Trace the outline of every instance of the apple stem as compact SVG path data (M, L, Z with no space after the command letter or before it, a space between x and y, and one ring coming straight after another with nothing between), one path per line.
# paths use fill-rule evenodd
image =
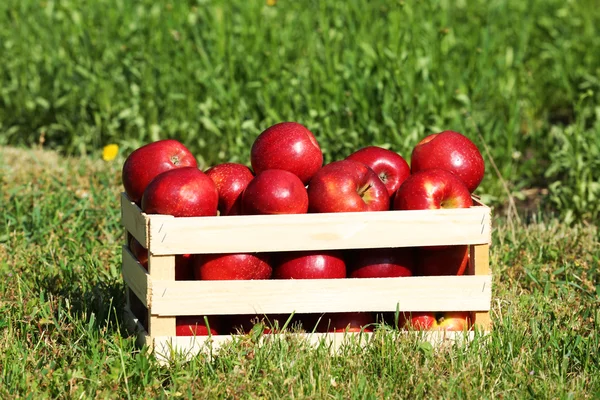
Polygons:
M176 155L171 157L171 161L175 166L176 164L176 166L180 164L180 160L178 156L177 157Z
M362 189L360 189L359 188L358 193L362 198L364 195L372 186L373 185L369 184L367 186Z

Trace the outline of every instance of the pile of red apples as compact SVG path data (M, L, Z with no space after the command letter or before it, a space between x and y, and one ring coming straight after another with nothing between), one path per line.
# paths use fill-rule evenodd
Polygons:
M181 217L288 214L467 208L473 206L472 195L484 176L484 161L477 147L470 139L458 132L446 131L424 137L413 149L409 164L401 155L391 150L376 146L363 147L343 159L323 165L323 155L316 137L304 125L294 122L282 122L268 128L256 138L251 148L250 167L240 163L222 163L203 171L198 168L196 158L181 142L169 139L144 145L131 153L123 164L122 179L126 195L147 214L163 214ZM463 275L468 264L469 248L465 245L452 246L283 252L277 253L210 254L182 255L176 257L176 280L326 279L456 275ZM282 326L286 321L303 324L305 330L330 332L341 331L372 330L376 322L393 320L400 328L462 330L471 328L473 320L472 312L437 313L421 312L395 318L389 315L377 316L370 313L347 313L318 315L266 315L269 326ZM211 317L207 319L203 317L181 317L177 319L177 335L199 335L233 333L250 330L257 316ZM148 252L133 238L128 246L146 269Z

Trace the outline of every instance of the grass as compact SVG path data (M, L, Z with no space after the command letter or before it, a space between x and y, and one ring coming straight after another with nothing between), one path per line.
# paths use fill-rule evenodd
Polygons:
M119 268L123 230L119 224L120 160L109 164L92 158L68 158L53 152L0 147L0 207L3 211L0 227L0 398L344 398L597 398L600 393L600 335L600 236L597 226L579 223L569 226L546 216L534 214L529 224L511 224L496 216L491 259L494 276L493 311L494 330L484 343L436 349L409 338L398 339L382 334L364 350L351 345L338 355L331 355L323 348L311 349L293 340L256 347L251 336L241 338L212 360L199 356L187 363L175 359L170 366L160 366L152 357L134 346L134 339L123 330L124 287Z
M490 169L480 189L487 203L501 205L510 195L524 202L540 199L544 208L570 222L597 219L600 214L599 160L600 54L600 9L590 0L566 2L558 0L483 0L427 2L391 1L284 1L270 7L263 1L196 0L171 2L103 0L85 1L9 0L0 3L0 41L4 59L0 67L0 144L31 146L40 143L69 155L93 154L108 143L118 143L125 154L141 144L167 137L181 139L205 166L228 160L247 163L250 145L258 133L275 122L293 119L306 125L317 135L328 161L342 157L359 147L374 144L389 147L408 158L411 147L426 134L446 129L462 131L480 146L489 145L488 168L494 159L502 179Z

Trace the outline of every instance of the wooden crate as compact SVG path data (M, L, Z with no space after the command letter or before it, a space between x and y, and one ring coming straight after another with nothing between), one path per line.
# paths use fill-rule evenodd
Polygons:
M121 198L122 224L149 252L148 272L143 268L127 247L123 246L122 274L128 289L128 299L133 299L147 310L141 321L128 310L129 322L137 330L139 341L152 347L159 358L166 358L173 350L194 354L206 347L208 337L175 337L176 316L204 315L352 312L427 311L474 311L476 332L486 332L492 329L489 316L492 278L489 266L489 246L491 239L491 210L479 202L467 209L254 216L200 217L177 218L170 216L145 214L123 194ZM470 259L467 275L453 276L353 279L223 281L175 281L175 256L179 254L254 252L452 245L470 244ZM347 339L347 334L309 333L305 338L311 342L330 341L336 348ZM231 335L211 336L209 343L212 349L231 339ZM450 338L457 334L447 333L441 339Z

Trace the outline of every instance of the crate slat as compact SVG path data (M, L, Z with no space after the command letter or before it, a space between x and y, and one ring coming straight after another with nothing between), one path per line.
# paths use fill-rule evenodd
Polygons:
M133 237L141 243L143 247L148 248L147 232L148 230L148 219L146 215L142 213L139 207L129 199L125 193L121 193L121 223Z
M427 277L345 279L289 280L221 281L168 281L152 280L150 284L150 305L153 315L167 316L172 315L217 315L242 314L305 313L363 311L395 311L398 303L400 311L484 311L489 310L491 298L491 276L449 276Z
M468 209L370 212L253 216L201 217L162 219L149 215L149 247L153 255L171 254L253 252L342 249L474 244L490 243L490 209L486 207L473 207Z
M125 282L147 309L148 307L148 276L146 271L131 252L127 246L122 246L122 274Z

